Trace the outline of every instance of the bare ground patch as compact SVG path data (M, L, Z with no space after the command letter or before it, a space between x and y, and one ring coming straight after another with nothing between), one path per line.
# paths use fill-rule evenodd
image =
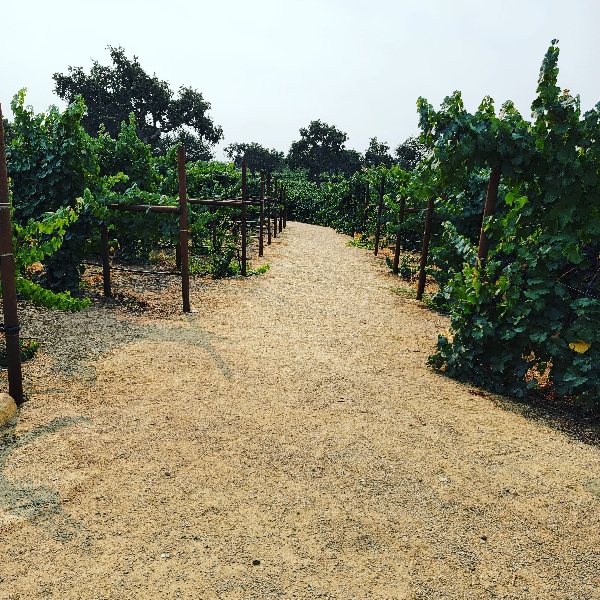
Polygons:
M148 291L122 288L142 304L96 305L79 315L32 317L24 325L46 344L41 354L24 368L30 399L21 409L17 426L4 432L0 456L0 538L4 551L0 567L0 598L343 598L600 598L599 449L499 405L498 400L427 370L426 361L447 321L409 297L388 292L398 284L366 250L346 246L347 238L322 228L291 222L284 235L265 251L272 269L260 277L194 283L191 315L178 314L178 282Z

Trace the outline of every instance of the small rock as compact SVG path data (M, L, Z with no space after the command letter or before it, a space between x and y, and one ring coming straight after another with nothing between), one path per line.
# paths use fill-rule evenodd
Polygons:
M165 559L169 559L170 557L170 553L161 553L160 557Z
M0 427L7 425L12 419L17 411L17 407L15 402L13 398L8 394L4 393L0 393Z
M600 478L598 479L590 479L584 482L584 486L586 490L595 496L600 500Z
M482 535L480 539L484 541L488 541L486 540L488 539L486 535Z
M253 566L257 566L261 564L260 560L256 559L255 558L252 562Z
M165 471L165 475L166 477L170 477L171 475L170 471Z

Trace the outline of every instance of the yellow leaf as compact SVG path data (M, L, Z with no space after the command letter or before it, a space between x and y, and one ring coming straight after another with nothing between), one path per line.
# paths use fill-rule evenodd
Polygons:
M591 346L592 345L584 341L577 341L579 342L570 343L568 347L578 353L582 354L586 352Z

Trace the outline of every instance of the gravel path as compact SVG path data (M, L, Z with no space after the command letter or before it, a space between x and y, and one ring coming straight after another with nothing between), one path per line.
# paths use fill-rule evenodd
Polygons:
M447 321L414 300L391 291L400 285L368 251L346 246L347 237L319 227L292 223L265 253L271 269L262 276L193 284L192 315L177 314L178 286L146 293L144 310L133 310L130 305L96 305L78 315L28 320L31 334L52 341L24 371L31 399L22 407L16 427L4 431L0 451L0 599L330 598L335 599L499 598L600 599L600 450L500 406L493 398L430 371L425 363Z

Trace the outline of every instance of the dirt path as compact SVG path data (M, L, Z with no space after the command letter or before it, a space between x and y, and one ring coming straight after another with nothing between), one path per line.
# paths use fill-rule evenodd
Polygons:
M155 319L135 318L136 335L118 343L82 375L69 376L48 370L36 381L34 366L25 367L33 397L22 409L16 429L6 432L0 455L0 599L115 599L316 598L355 599L430 598L538 598L583 600L600 597L600 450L511 412L426 368L426 359L447 322L417 302L389 292L397 283L367 251L346 246L347 238L325 229L292 222L266 253L272 268L262 276L196 285L191 302L197 313ZM85 318L93 320L102 308L91 308Z

